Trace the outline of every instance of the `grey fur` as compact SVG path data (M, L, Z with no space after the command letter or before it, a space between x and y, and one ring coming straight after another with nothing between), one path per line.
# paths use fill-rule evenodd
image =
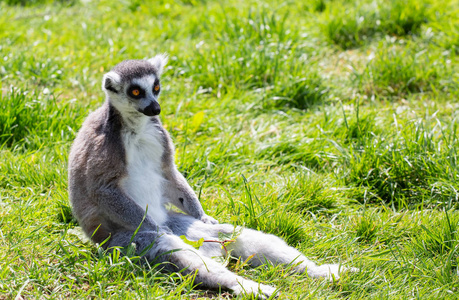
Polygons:
M170 137L157 116L150 117L142 113L138 103L142 101L158 101L158 95L148 93L136 102L125 94L130 83L138 82L146 89L158 81L166 60L166 56L158 56L148 61L124 61L104 76L103 85L107 98L103 106L88 116L74 141L69 158L69 195L74 214L86 234L96 243L101 243L108 238L105 248L128 245L137 227L142 223L140 230L133 239L138 253L151 246L144 258L152 261L171 262L165 266L173 272L186 269L185 273L193 273L198 270L196 281L208 288L224 288L232 290L235 294L252 293L261 298L268 297L275 292L274 288L241 278L210 258L223 254L219 243L205 243L198 251L185 243L177 236L184 235L190 240L207 239L218 240L219 232L230 233L235 229L231 225L219 223L205 214L194 192L174 164L174 147ZM273 263L286 264L297 261L297 272L306 272L312 277L338 275L338 265L317 266L278 237L249 229L242 229L235 243L231 243L232 254L247 259L253 254L257 255L249 262L256 267L269 260ZM151 172L152 180L151 185L159 187L161 191L138 186L132 187L131 178L145 179L136 173L135 166L143 167L144 163L158 171ZM142 224L146 207L142 207L144 200L153 205L170 202L189 215L158 210L147 215ZM141 155L151 147L155 148L146 156ZM138 199L138 195L146 195L147 199ZM153 153L162 153L160 157L155 157ZM137 187L142 191L135 193ZM153 161L144 161L148 157Z
M144 60L126 60L116 65L112 70L120 76L123 83L131 82L135 78L140 78L146 75L152 74L158 76L159 76L160 72L158 67L151 64L146 64Z

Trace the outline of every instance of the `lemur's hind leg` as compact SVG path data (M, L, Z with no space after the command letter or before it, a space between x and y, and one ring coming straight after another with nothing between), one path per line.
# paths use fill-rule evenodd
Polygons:
M239 256L246 259L253 255L255 256L248 262L253 266L258 266L264 264L268 261L274 264L295 265L295 270L300 273L306 272L310 277L326 277L330 279L333 277L339 279L339 265L335 264L324 264L319 266L315 263L311 261L296 249L287 245L286 242L277 236L250 229L243 229L241 234L238 237L235 243L229 245L229 249L232 249L235 256Z
M339 265L331 264L318 265L308 259L296 249L287 245L282 239L277 236L250 229L244 228L237 237L234 243L230 243L227 247L228 250L232 250L232 255L236 257L240 257L245 260L253 256L249 262L252 266L260 266L268 261L274 264L282 264L287 265L293 263L297 272L302 273L306 272L310 277L325 277L339 279ZM234 226L227 224L205 224L199 221L183 217L180 222L188 222L185 230L180 231L174 230L174 233L181 234L185 234L190 240L197 240L202 237L206 239L213 239L218 240L219 232L226 234L231 234L234 230ZM205 243L201 248L203 253L209 257L222 255L219 244L209 243Z
M185 274L193 274L197 271L195 282L198 286L208 288L217 289L222 288L232 290L235 294L252 293L262 299L270 296L274 293L275 289L269 286L257 283L253 281L245 279L233 273L217 262L206 256L198 250L183 242L177 235L168 233L162 234L154 232L138 232L132 241L136 244L137 252L140 253L147 247L151 247L144 256L149 261L156 263L164 263L164 267L169 270L175 272L183 270ZM120 232L111 237L108 247L119 246L127 246L131 240L132 233L126 232Z

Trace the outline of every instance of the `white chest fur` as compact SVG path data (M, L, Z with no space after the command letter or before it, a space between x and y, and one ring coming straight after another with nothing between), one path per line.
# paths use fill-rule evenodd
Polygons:
M127 167L127 175L121 183L124 192L135 201L138 205L144 209L148 208L148 215L159 225L166 221L167 214L163 204L163 191L164 179L161 169L161 158L164 150L163 147L161 134L154 123L147 122L136 126L135 131L126 131L122 133L122 138L125 146Z

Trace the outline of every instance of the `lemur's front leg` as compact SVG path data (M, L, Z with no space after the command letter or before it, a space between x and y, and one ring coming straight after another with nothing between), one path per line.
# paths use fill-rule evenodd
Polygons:
M175 170L173 175L169 179L168 177L165 189L165 197L173 204L188 214L204 222L204 223L217 224L218 222L213 218L205 214L201 204L198 199L195 193L181 173L177 170Z
M166 182L164 188L165 196L169 202L173 204L188 214L206 223L212 224L216 224L219 222L211 217L206 215L197 196L184 177L177 169L174 162L174 147L172 141L167 132L160 124L159 120L157 120L159 127L163 134L164 150L162 161L162 169Z

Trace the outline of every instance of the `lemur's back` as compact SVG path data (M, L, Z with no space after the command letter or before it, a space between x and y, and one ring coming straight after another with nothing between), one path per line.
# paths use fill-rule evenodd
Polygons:
M69 157L69 196L73 209L74 214L88 236L92 236L93 241L99 243L106 239L113 231L120 229L115 223L111 223L105 214L100 208L94 195L101 185L116 184L125 174L125 159L124 150L121 146L121 138L120 134L121 122L120 117L115 110L106 103L104 105L89 115L83 124L72 146ZM92 235L96 229L96 233Z

